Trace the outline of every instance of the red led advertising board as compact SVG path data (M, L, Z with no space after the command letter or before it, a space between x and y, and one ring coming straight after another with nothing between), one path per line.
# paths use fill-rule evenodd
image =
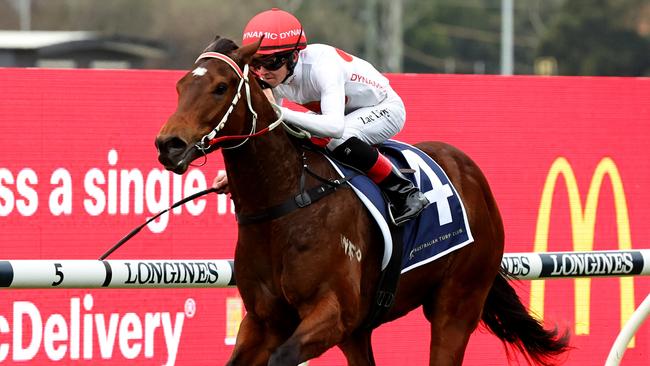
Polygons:
M650 205L650 104L650 79L618 78L459 76L402 74L388 76L397 91L403 96L407 109L407 127L396 137L402 141L442 140L463 149L481 166L499 203L506 230L506 252L636 249L648 248ZM223 163L219 152L210 155L206 164L181 176L170 175L157 162L153 141L161 125L176 107L175 83L182 71L129 71L0 69L0 259L95 259L137 225L179 199L209 186ZM0 290L0 363L20 363L82 365L223 365L229 356L243 309L235 288L222 289L64 290ZM573 350L566 356L566 365L602 365L623 323L650 292L650 279L627 277L572 280L522 281L515 285L522 299L549 323L571 329ZM211 195L189 203L160 218L112 255L111 259L170 259L233 258L237 228L228 197ZM373 343L378 365L428 365L429 329L419 309L375 331ZM505 365L506 355L499 341L481 328L473 334L464 359L467 365ZM650 357L650 327L643 324L624 356L622 365L643 365ZM332 350L308 365L345 365L339 350Z

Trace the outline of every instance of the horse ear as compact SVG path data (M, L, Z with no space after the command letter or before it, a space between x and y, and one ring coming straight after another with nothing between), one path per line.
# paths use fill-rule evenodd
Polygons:
M246 64L250 63L251 60L259 48L262 41L264 37L262 36L257 42L241 47L234 51L233 55L239 62L241 67Z
M217 42L219 41L221 37L218 35L216 35L214 39L206 46L202 52L202 53L210 51L213 51Z

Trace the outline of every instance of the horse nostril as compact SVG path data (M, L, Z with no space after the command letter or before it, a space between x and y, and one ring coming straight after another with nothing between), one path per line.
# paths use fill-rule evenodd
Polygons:
M172 156L178 155L183 153L186 149L188 145L181 138L174 136L164 138L160 138L160 137L156 139L156 146L160 154Z
M167 148L171 151L178 150L183 151L186 149L187 145L184 141L179 138L175 137L174 137L169 140L166 143Z

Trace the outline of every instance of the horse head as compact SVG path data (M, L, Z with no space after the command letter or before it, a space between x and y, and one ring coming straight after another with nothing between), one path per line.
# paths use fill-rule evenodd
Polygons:
M230 136L249 136L256 128L254 120L250 126L247 122L252 119L246 114L250 111L256 120L256 114L251 105L251 88L260 89L256 83L249 84L248 64L259 47L259 42L240 48L231 40L217 36L197 59L192 70L186 73L176 84L178 99L177 108L162 127L155 141L158 152L158 160L166 169L182 175L188 168L192 161L223 146L223 138ZM247 101L238 103L244 97Z

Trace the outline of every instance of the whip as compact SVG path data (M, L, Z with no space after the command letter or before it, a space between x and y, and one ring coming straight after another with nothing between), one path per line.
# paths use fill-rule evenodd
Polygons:
M101 256L98 260L104 260L111 254L139 232L140 230L163 214L179 206L202 196L211 193L217 193L217 188L211 188L201 191L200 191L182 199L172 205L166 209L160 212L147 220L142 224L134 229L130 232Z

